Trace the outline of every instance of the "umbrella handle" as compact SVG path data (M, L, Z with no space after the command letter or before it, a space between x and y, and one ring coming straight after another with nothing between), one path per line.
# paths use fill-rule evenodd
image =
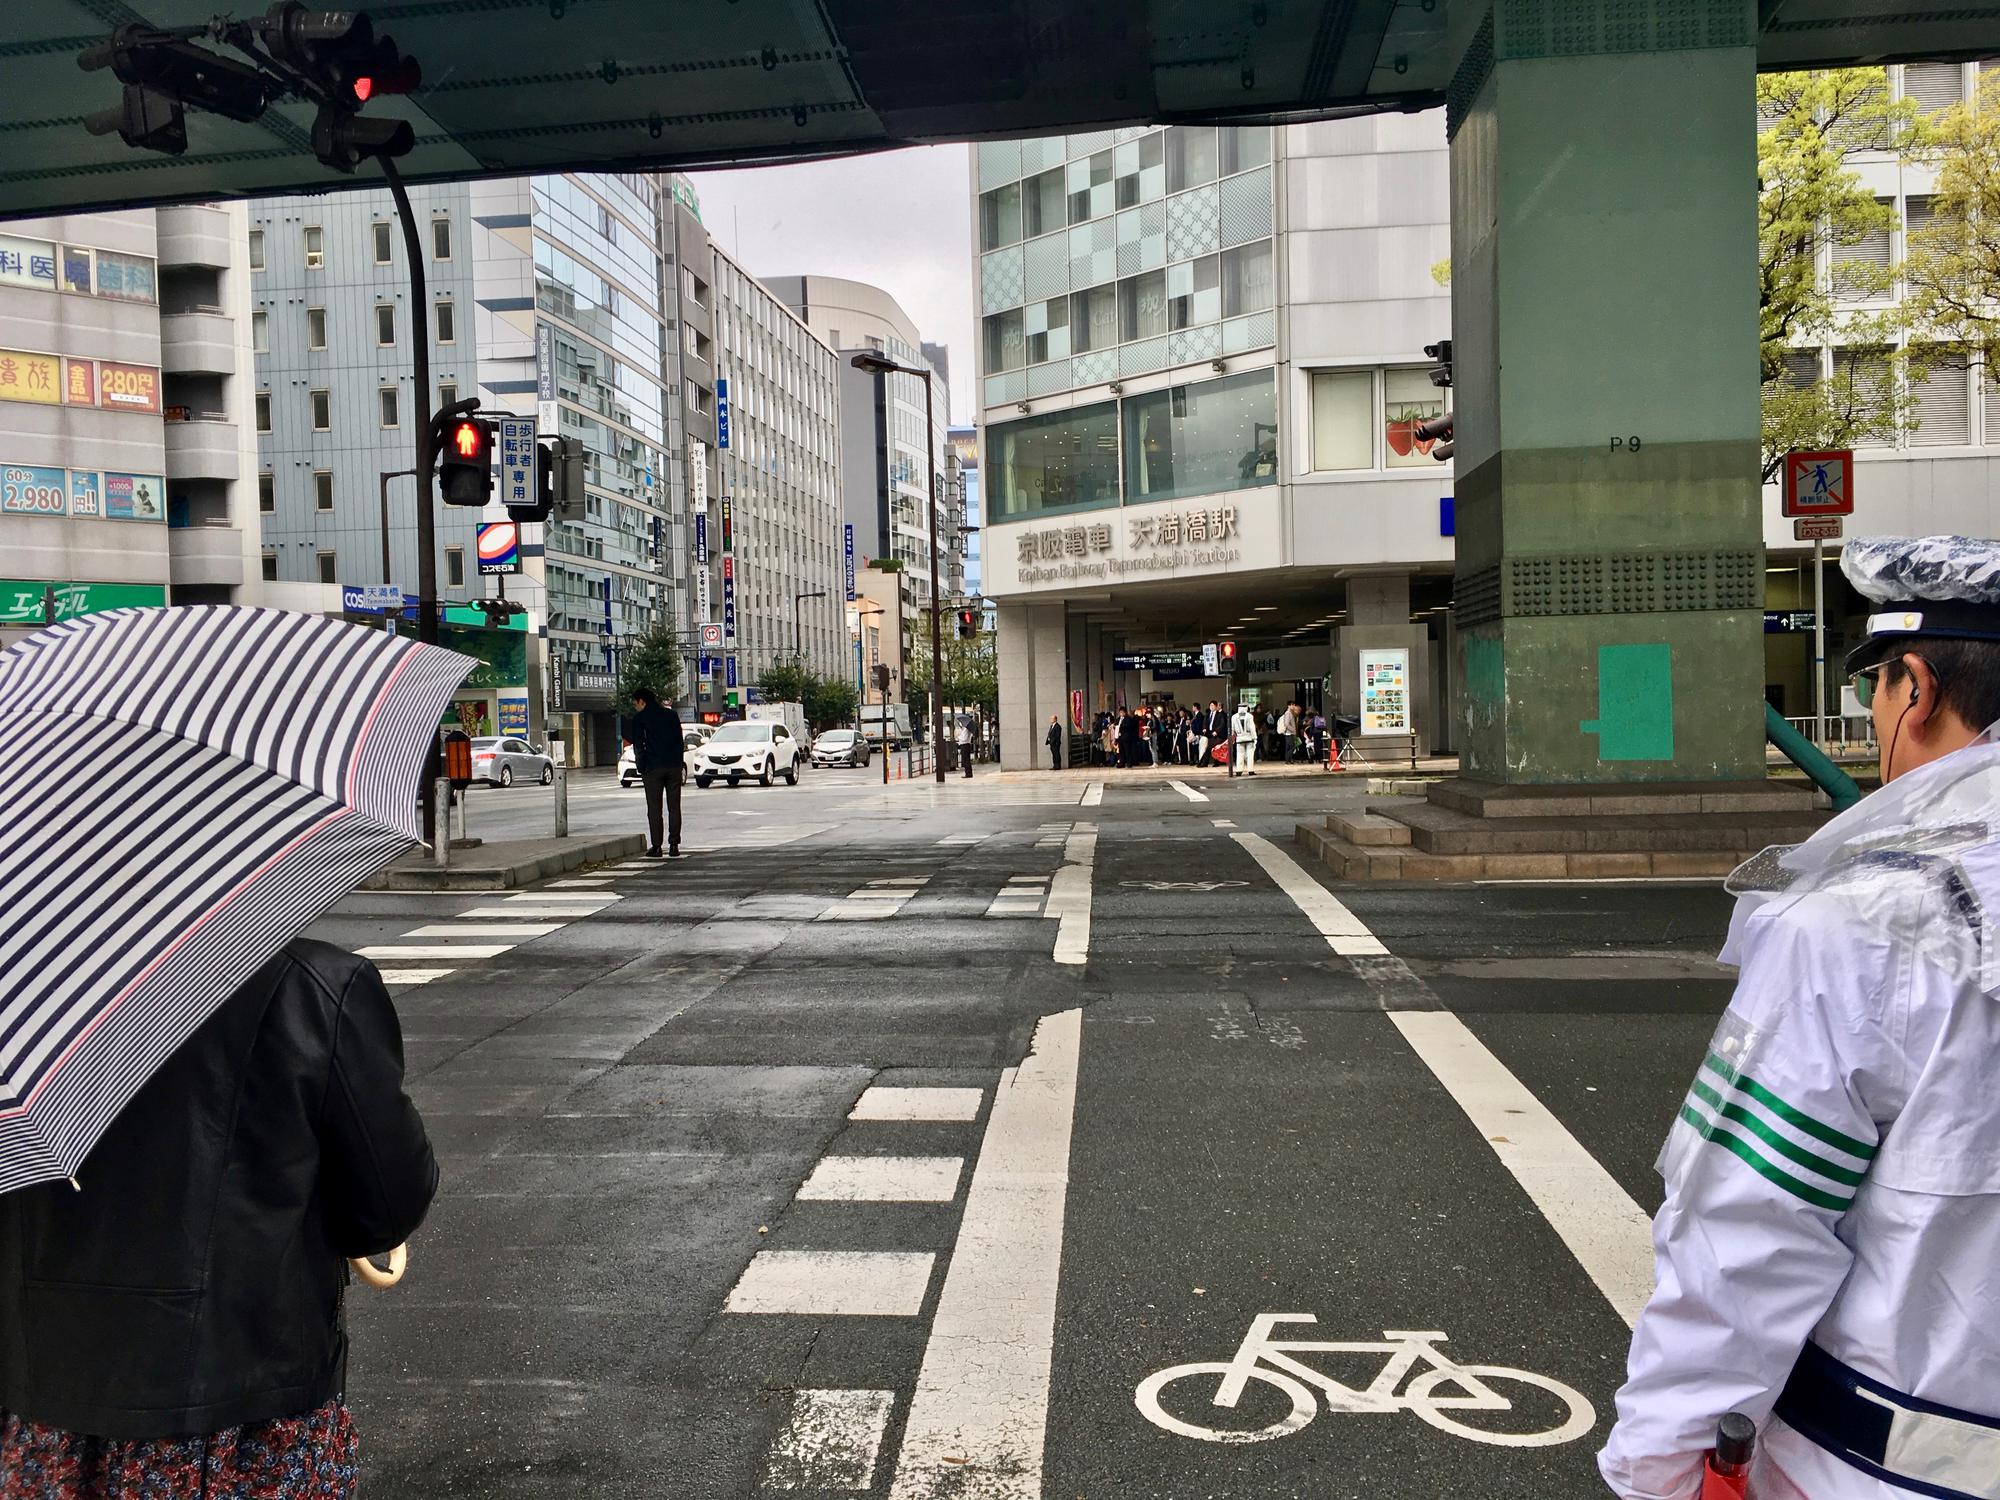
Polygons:
M361 1280L372 1287L388 1288L397 1284L405 1273L408 1257L407 1244L399 1244L387 1254L388 1265L386 1270L377 1266L372 1259L359 1257L350 1259L350 1263Z

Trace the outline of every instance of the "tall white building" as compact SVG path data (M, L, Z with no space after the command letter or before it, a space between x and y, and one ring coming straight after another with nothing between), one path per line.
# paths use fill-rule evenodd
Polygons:
M0 234L0 643L56 618L130 605L257 602L259 595L249 304L242 206L221 204L13 221Z

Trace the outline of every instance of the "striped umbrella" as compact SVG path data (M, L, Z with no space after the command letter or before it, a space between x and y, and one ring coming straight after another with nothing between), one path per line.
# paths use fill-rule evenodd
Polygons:
M109 1123L159 1065L249 976L320 913L418 838L417 801L426 753L453 692L475 663L469 657L337 621L272 610L209 606L108 611L58 625L0 653L0 1058L0 1192L73 1175Z

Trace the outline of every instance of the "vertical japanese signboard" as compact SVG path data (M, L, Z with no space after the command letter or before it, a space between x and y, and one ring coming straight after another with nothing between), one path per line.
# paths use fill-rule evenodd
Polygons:
M553 433L558 430L558 415L556 395L556 363L553 342L553 327L548 323L538 321L536 331L536 372L539 422L542 428Z
M688 442L690 498L690 512L697 516L707 515L708 507L707 462L707 445L701 441L692 439Z
M846 600L853 601L856 597L855 527L850 523L844 525L844 578Z
M736 637L736 598L734 558L726 553L722 559L722 622L725 640L732 643Z
M502 417L498 424L499 467L500 471L499 500L508 506L528 506L535 503L537 484L536 468L537 424L533 419L518 417Z
M716 378L716 405L717 447L722 450L728 450L730 446L729 384L726 378Z
M695 557L694 581L695 597L695 614L698 622L707 622L711 615L711 587L709 573L709 552L707 538L707 515L698 513L693 518Z

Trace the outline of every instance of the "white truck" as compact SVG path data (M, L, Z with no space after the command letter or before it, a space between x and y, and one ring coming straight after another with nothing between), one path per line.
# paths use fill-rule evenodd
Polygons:
M747 706L746 717L749 722L773 722L783 724L797 742L803 747L809 739L803 705L796 701L781 702L754 703Z
M864 703L858 708L859 728L871 742L897 749L908 747L912 741L909 708L906 703Z

